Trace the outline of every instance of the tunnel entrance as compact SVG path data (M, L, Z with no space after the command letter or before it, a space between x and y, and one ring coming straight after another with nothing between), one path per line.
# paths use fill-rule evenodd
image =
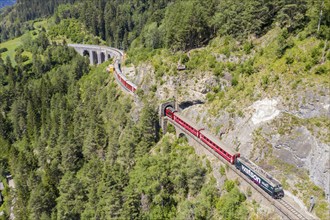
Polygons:
M175 111L175 109L172 105L168 105L164 107L164 112L163 113L165 117L166 115L166 109L168 108L172 108L172 111Z

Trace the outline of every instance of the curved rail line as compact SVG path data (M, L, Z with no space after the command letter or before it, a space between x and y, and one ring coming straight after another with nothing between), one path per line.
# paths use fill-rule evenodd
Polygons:
M126 77L123 73L120 66L121 66L121 61L124 54L123 51L113 48L108 48L110 49L114 52L112 53L117 55L114 56L114 66L115 78L116 80L123 89L133 95L134 95L137 88L137 86L132 82L126 78Z
M123 73L121 69L121 62L123 58L124 54L124 52L123 51L116 48L111 47L94 45L74 44L68 44L69 47L72 47L81 52L81 55L83 55L82 51L86 50L91 51L97 51L103 53L110 54L113 58L114 62L115 78L117 82L124 90L132 95L135 95L135 91L137 90L137 86L134 83L127 79L127 78Z

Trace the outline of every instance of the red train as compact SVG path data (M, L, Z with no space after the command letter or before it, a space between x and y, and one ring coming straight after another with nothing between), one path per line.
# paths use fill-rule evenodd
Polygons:
M165 115L180 125L185 129L198 138L211 148L226 160L232 164L234 164L236 159L236 158L240 157L240 154L234 151L233 149L229 148L222 142L212 134L201 127L192 123L187 119L171 107L167 107L165 110Z
M127 90L133 93L136 91L137 87L137 86L126 78L123 74L120 68L119 59L121 57L119 53L118 55L115 59L114 68L116 76L117 79L122 86Z

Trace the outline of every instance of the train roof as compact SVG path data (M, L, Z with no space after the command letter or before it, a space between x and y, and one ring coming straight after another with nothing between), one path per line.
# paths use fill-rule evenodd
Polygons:
M133 87L136 88L136 85L132 82L128 80L126 82Z
M191 126L197 130L203 129L204 127L197 124L193 122L187 118L183 115L181 114L183 113L175 112L176 117L177 116L185 122L189 124Z
M274 187L281 184L280 182L265 171L254 163L246 158L241 156L241 157L238 158L242 163L246 165L250 168L257 174L269 183Z
M238 153L236 150L230 147L231 145L221 140L209 131L207 130L203 130L201 131L200 132L200 133L208 138L213 142L219 146L228 153L232 155L234 155L234 154Z

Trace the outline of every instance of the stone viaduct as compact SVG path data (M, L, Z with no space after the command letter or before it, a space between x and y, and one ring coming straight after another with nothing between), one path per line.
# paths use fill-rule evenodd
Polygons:
M90 61L90 64L93 65L100 64L115 56L122 56L123 52L118 49L104 46L93 45L77 44L68 44L69 47L73 47L81 56L88 56Z

